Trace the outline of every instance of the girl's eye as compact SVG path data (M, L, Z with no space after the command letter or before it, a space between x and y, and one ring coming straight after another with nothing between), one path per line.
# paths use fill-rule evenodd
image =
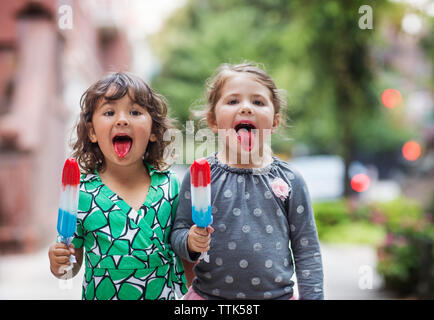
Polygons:
M230 105L234 105L238 103L238 100L234 99L231 100L227 103Z
M138 116L142 114L140 111L136 110L133 110L129 113L133 116Z
M107 111L102 114L105 116L113 116L114 115L114 111Z
M254 104L260 106L264 106L264 103L262 101L258 100L254 100L253 103Z

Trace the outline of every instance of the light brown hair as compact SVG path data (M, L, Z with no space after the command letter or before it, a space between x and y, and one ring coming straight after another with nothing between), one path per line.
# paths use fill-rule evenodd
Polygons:
M286 109L287 104L283 96L285 91L278 89L272 78L261 68L257 65L251 62L244 62L240 64L231 64L225 63L220 65L212 77L207 80L205 96L206 100L205 115L208 117L214 117L211 119L215 119L215 115L214 110L217 103L221 97L221 91L227 80L235 74L233 73L247 73L254 76L254 77L259 83L268 88L271 94L271 98L274 108L275 114L281 114L281 124L285 124L285 118L282 114Z

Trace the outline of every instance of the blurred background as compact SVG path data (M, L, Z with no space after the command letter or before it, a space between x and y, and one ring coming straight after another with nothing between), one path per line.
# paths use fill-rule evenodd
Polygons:
M73 127L77 120L80 97L89 85L111 71L130 71L140 76L168 99L171 116L178 120L179 129L184 130L191 111L204 105L204 83L222 62L239 63L245 60L261 63L279 86L287 92L286 124L272 137L273 151L282 159L293 163L304 176L311 194L323 255L326 299L434 299L434 223L434 108L433 104L434 18L434 0L330 0L326 1L248 0L130 0L126 1L104 0L0 0L0 299L81 299L82 272L71 281L56 280L50 273L47 254L48 246L55 241L61 171L74 137ZM182 179L187 166L177 163L173 168Z

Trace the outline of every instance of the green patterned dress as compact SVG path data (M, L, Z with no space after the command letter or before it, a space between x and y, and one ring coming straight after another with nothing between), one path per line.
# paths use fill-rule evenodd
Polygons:
M103 184L97 172L81 176L80 195L78 212L77 229L73 242L76 248L85 247L84 257L85 271L82 292L82 299L126 299L130 300L141 299L174 299L176 294L179 298L187 291L185 278L181 261L174 253L170 245L170 232L177 206L179 187L179 179L169 171L158 171L151 166L147 165L151 179L149 191L143 204L138 213L116 194Z

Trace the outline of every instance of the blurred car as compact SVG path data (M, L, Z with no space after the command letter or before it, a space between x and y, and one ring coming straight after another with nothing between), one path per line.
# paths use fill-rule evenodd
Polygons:
M328 200L340 198L343 194L344 190L344 186L343 182L344 176L344 163L341 157L333 155L315 155L313 156L303 156L294 158L287 162L301 173L307 185L312 200ZM357 165L361 171L364 167L360 163Z

